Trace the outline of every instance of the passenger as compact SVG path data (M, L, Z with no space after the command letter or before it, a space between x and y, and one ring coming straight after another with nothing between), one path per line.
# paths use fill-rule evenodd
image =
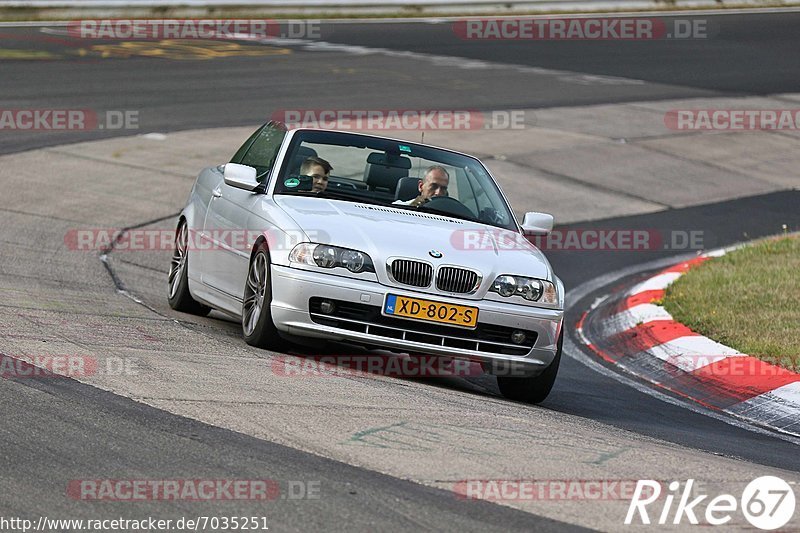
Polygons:
M319 157L313 156L307 158L302 164L300 168L300 175L305 176L313 177L311 192L319 193L326 190L330 173L333 169L330 163Z
M435 165L428 168L423 178L419 182L418 186L420 194L415 198L406 201L398 200L392 203L399 205L406 205L416 207L428 202L431 198L439 196L448 196L449 175L445 168L439 165Z

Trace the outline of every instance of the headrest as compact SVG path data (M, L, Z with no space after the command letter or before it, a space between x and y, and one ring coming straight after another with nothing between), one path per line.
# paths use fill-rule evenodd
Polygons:
M303 146L299 146L292 159L292 163L288 173L291 175L298 175L300 172L300 168L303 162L309 157L314 157L318 156L317 152L313 149L309 147Z
M397 184L395 194L395 200L407 201L419 196L419 190L418 186L420 179L413 177L401 177Z
M370 190L383 190L391 194L395 191L398 180L402 177L407 176L408 172L412 165L409 158L389 153L375 152L369 154L365 171L365 180Z

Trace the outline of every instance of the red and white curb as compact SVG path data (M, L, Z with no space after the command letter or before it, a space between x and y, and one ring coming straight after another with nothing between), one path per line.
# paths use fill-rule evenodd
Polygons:
M658 386L717 411L721 411L756 424L800 436L800 374L768 363L737 351L696 333L674 319L658 302L664 297L666 288L691 268L715 256L724 255L726 249L702 255L667 268L626 290L618 292L596 302L582 317L577 326L578 338L599 357Z

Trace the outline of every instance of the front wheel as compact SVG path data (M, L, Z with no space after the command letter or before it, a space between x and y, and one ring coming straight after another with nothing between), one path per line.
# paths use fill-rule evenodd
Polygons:
M266 243L261 243L257 249L251 260L245 285L242 312L242 321L243 335L247 344L261 348L280 349L285 343L278 333L271 316L271 285L269 252Z
M547 368L538 376L525 378L498 376L497 379L499 389L503 396L510 399L528 403L538 404L545 400L549 394L554 384L557 375L561 357L563 342L563 329L558 341L556 356Z
M189 230L185 220L181 220L176 231L173 254L169 270L168 281L169 286L168 301L171 308L178 311L204 316L210 312L211 308L198 302L192 298L188 286L188 270Z

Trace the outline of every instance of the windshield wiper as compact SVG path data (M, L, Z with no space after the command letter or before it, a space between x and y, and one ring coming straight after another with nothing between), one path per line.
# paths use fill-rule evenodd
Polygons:
M478 219L472 216L463 215L454 213L451 211L433 208L426 205L427 204L423 204L419 206L419 210L424 210L432 213L449 217L478 223L485 224L485 223Z
M318 193L317 193L319 197L335 199L352 200L364 200L364 198L357 195L353 195L340 191L327 189Z
M354 195L339 191L326 189L327 190L319 192L305 191L284 191L278 194L284 194L300 196L321 198L341 200L377 205L385 205L385 201L358 195Z
M420 211L427 211L436 215L441 215L452 218L456 218L460 220L465 220L471 222L476 222L480 224L484 224L486 223L472 216L462 215L448 211L444 209L437 209L432 207L428 207L423 204L420 207Z

